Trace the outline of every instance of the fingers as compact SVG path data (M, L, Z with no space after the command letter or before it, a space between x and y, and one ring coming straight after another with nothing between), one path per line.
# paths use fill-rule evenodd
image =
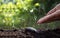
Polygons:
M39 19L37 23L40 24L44 23L51 19L51 16L49 15L45 16L43 18Z
M39 24L44 23L50 22L58 20L60 20L59 15L60 17L60 4L58 4L58 5L47 13L47 15L40 19L39 19L37 23Z
M40 24L50 22L55 21L59 19L60 19L60 10L57 10L57 11L49 15L42 17L44 18L39 19L37 23Z
M47 13L47 15L51 14L58 10L60 10L60 4L57 5L51 10Z
M55 12L56 10L56 8L53 8L53 9L49 11L46 15L49 15Z

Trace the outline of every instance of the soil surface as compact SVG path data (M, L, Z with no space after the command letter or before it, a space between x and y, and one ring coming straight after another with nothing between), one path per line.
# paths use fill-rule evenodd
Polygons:
M45 30L41 31L43 30L38 30L38 33L34 32L25 31L24 29L16 30L18 29L12 30L4 30L0 29L0 38L60 38L60 29L58 28L51 30L47 29L49 30Z

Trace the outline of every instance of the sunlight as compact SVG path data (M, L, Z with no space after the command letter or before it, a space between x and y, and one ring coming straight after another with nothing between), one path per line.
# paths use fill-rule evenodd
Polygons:
M0 18L1 21L0 22L2 22L2 24L9 26L15 27L15 25L19 25L18 26L22 23L24 23L23 26L27 25L25 23L25 22L28 18L29 16L29 12L33 12L33 7L31 11L30 5L31 7L31 2L34 0L1 0L0 3L1 1L0 5L1 3L0 8L0 16L1 20ZM13 2L14 2L14 3L13 4ZM28 12L28 13L27 14L27 12Z

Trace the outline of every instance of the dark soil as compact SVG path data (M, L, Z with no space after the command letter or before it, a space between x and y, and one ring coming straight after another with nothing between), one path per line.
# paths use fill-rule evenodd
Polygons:
M38 30L38 33L32 32L27 32L23 29L19 30L15 29L16 30L4 30L0 29L0 38L60 38L60 29L58 27L57 29L49 30L45 30L41 31L43 30Z
M40 37L41 38L60 38L60 28L55 28L57 29L50 30L40 31L42 30L39 31Z

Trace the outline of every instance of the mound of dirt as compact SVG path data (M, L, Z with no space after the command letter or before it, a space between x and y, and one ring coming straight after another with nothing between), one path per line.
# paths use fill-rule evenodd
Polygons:
M39 32L40 38L60 38L60 28L57 28L52 30L50 29L42 31L40 30Z
M0 29L0 38L35 38L34 35L36 34L33 33L25 32L25 30L21 29L23 30L16 30L18 29L12 30L4 30Z
M0 29L0 38L60 38L60 29L47 30L41 31L43 30L38 30L38 33L34 32L30 32L23 30L25 29L16 30L18 29L12 30L4 30Z

